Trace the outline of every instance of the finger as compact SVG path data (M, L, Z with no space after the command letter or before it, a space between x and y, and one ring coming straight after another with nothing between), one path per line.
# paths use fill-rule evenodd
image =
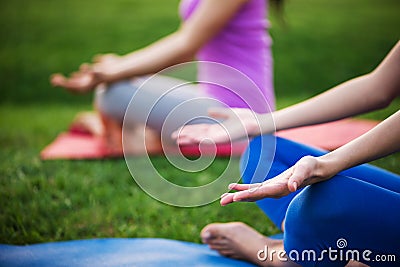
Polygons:
M222 238L220 237L218 238L214 238L210 239L207 243L213 247L213 248L217 248L217 247L221 248L225 247L225 249L228 244L229 246L230 240L229 242L226 238Z
M283 183L278 180L273 180L276 178L269 180L262 183L250 184L248 190L239 191L234 195L233 202L251 202L270 197L273 198L281 197L283 195L288 191L286 182Z
M293 168L293 171L288 180L288 187L291 192L293 192L297 190L299 186L303 184L304 180L309 177L309 171L307 167L303 164L300 163Z
M50 76L50 82L52 86L62 86L64 85L66 81L66 77L63 75L59 73L57 73Z
M259 190L247 190L236 192L234 196L233 197L232 202L251 202L256 201L269 196L264 194L263 195L262 190L258 189Z
M190 135L186 136L178 136L177 140L176 138L177 144L182 145L195 145L201 143L202 139L197 136L193 136Z
M230 184L229 184L228 188L231 190L235 190L240 191L247 190L251 188L251 186L255 186L250 184L244 184L232 183Z
M247 191L252 192L257 190L261 187L262 187L264 183L268 183L268 181L263 183L245 184L238 184L232 183L234 184L229 185L229 189L239 191L244 191L249 190Z
M201 124L196 124L198 125L189 125L182 127L176 131L172 133L172 138L177 140L178 143L181 144L185 142L198 143L208 138L204 135L207 131L207 127L209 127L209 126Z
M186 125L178 129L178 135L181 136L192 136L196 134L203 133L207 131L207 127L209 127L209 125L203 124L195 124L193 125Z
M183 127L179 129L173 133L173 137L180 143L187 138L191 139L192 142L197 143L201 142L207 144L219 143L226 142L230 141L229 136L224 128L219 124L196 124L194 125L188 125Z
M89 72L91 69L91 65L87 63L83 63L82 65L81 63L79 70L82 72Z
M171 134L171 138L177 140L178 143L182 143L181 142L186 139L191 139L190 137L194 136L193 135L194 130L189 128L191 127L189 126L184 126L175 131Z
M221 206L225 206L231 203L233 203L233 200L235 193L226 193L228 194L224 194L221 198L220 202Z
M180 134L182 130L183 127L180 127L180 128L176 130L173 132L172 131L171 138L175 140L179 138L180 136L181 138Z
M196 144L200 143L198 141L192 138L188 137L184 137L177 139L177 144L181 146L183 146Z

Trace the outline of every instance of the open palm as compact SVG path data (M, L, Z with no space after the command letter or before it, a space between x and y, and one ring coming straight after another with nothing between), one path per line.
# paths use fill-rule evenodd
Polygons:
M238 191L234 193L227 193L222 196L220 202L222 206L235 202L250 202L259 200L265 198L279 198L287 195L295 191L299 188L318 182L319 182L331 177L322 177L318 175L319 159L315 157L307 156L302 158L292 167L275 177L261 183L251 184L230 184L229 189Z
M203 124L187 125L179 129L172 134L172 138L177 140L178 144L183 145L204 142L226 143L251 135L257 135L261 133L258 115L250 109L238 108L214 108L209 110L209 115L213 118L223 120L223 123L213 124Z

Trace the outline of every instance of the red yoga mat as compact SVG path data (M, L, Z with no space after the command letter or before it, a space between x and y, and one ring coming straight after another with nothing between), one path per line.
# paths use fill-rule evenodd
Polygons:
M360 119L346 119L333 122L312 126L303 127L287 130L277 132L276 135L285 138L298 142L327 150L333 150L347 143L363 134L376 126L380 122ZM102 138L88 134L71 131L62 133L50 144L41 152L41 158L45 160L60 159L97 159L117 157L122 157L122 154L115 155L108 152ZM231 144L223 144L217 145L216 150L212 147L206 147L201 149L202 155L231 156L240 156L246 148L247 144L243 142L238 142ZM180 152L186 156L200 156L200 150L198 145L192 146L184 146L180 147ZM175 150L170 147L170 151ZM180 153L176 150L175 153Z

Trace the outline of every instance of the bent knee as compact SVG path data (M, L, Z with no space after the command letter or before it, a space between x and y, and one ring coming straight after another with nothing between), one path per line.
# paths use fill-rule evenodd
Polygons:
M106 88L97 88L95 95L95 105L98 111L102 114L109 118L122 122L130 101L136 89L131 83L130 81L121 81L112 84Z
M348 184L350 178L342 176L337 176L332 179L309 186L303 189L292 201L289 205L286 213L285 228L285 246L288 250L297 249L308 249L314 246L321 246L317 242L322 242L327 235L332 229L334 225L340 225L343 220L349 213L347 192ZM305 242L306 240L311 242Z

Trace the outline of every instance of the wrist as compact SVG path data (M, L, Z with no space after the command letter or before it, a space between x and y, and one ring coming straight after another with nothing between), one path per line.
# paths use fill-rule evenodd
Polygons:
M106 83L111 83L116 82L123 79L123 76L116 72L108 72L98 71L100 72L95 72L95 80L97 84Z
M261 125L256 115L255 119L252 119L248 121L245 125L245 127L247 130L247 135L250 136L257 136L261 134Z
M271 113L261 114L256 113L256 127L254 127L255 134L254 135L266 134L273 133L275 130L275 125L272 114Z
M317 158L318 160L318 166L315 175L319 177L323 180L329 179L341 171L340 167L340 163L332 157L331 153L329 153L324 155Z
M129 66L128 62L125 61L120 58L114 58L113 60L109 60L102 63L98 63L93 65L92 70L94 74L95 78L98 83L111 83L123 79L128 76L129 68L126 66Z

